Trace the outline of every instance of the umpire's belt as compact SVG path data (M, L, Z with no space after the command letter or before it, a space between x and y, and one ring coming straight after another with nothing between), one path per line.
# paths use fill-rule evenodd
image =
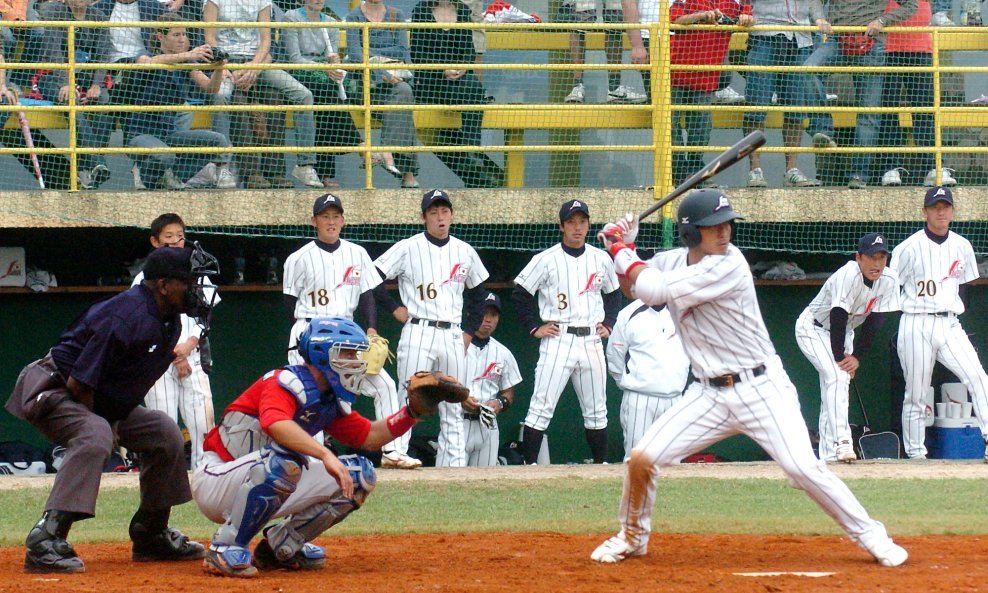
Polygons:
M570 334L583 337L591 335L594 331L592 327L588 327L568 326L565 331Z
M411 317L409 321L413 324L418 324L439 329L449 329L456 325L450 322L428 320Z
M736 383L741 383L743 378L747 378L749 381L764 374L766 370L765 365L760 365L748 371L744 375L737 373L727 374L707 379L704 382L709 385L719 388L731 387ZM746 377L750 373L750 378Z

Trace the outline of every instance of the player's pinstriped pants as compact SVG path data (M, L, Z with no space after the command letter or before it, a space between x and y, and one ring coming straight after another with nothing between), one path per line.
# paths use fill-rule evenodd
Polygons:
M636 445L647 430L657 419L661 415L667 411L683 397L681 393L664 394L644 393L629 391L623 391L620 412L620 421L623 432L624 441L625 461L629 458L632 448Z
M819 459L826 461L837 461L837 442L845 439L850 443L852 436L848 418L850 375L838 367L832 352L829 331L815 324L813 314L806 308L798 319L795 328L796 341L801 351L813 365L819 374L820 394L821 399L819 421ZM853 331L845 337L845 352L851 352L853 347Z
M536 369L532 398L525 420L525 425L543 431L547 430L560 397L568 382L572 382L583 413L585 428L595 430L607 428L606 393L606 363L601 338L595 334L580 336L567 333L565 325L560 325L561 332L559 336L541 338L540 354Z
M927 455L925 443L926 413L925 394L931 383L934 364L938 360L961 380L971 396L973 406L983 437L988 434L988 378L975 350L956 316L938 317L933 315L903 313L900 319L897 346L905 381L905 389L902 416L903 437L906 454L911 458Z
M480 420L464 419L466 456L467 455L467 466L494 466L498 464L498 450L500 442L500 433L496 421L492 428L484 427Z
M466 362L462 331L458 323L447 329L440 329L422 324L409 323L404 324L397 349L398 393L399 402L407 399L406 382L411 375L419 371L439 371L454 377L465 385ZM465 437L463 411L459 404L439 403L440 428L436 467L466 467Z
M691 383L681 400L655 422L636 446L625 477L619 514L623 537L634 547L648 545L657 485L656 481L661 469L726 438L738 434L745 434L765 449L787 474L791 486L803 491L842 527L850 538L869 551L887 543L888 536L883 525L872 519L844 483L831 472L814 454L801 413L797 394L778 357L765 362L766 373L754 378L749 371L740 371L743 379L732 387L718 388L699 382Z
M154 385L145 397L145 405L148 409L159 410L165 413L178 424L179 413L183 422L189 433L191 445L191 466L193 470L202 458L203 452L202 446L205 435L215 424L213 401L208 377L201 367L199 351L195 349L188 358L192 373L183 378L179 378L174 364L170 366Z

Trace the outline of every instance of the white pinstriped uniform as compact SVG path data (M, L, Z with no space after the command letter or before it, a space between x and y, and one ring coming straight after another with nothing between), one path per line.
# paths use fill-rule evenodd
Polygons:
M489 274L476 251L468 244L452 236L443 247L430 243L424 232L398 242L373 262L388 279L398 278L399 295L409 314L409 322L403 326L397 350L397 363L399 382L399 399L403 401L406 396L405 382L410 375L421 370L437 370L452 376L465 383L465 353L461 324L464 289L477 287L488 278ZM440 431L436 466L461 467L466 465L462 406L443 403L439 405ZM441 329L420 323L411 323L415 320L449 323L452 327Z
M466 354L467 378L467 385L472 396L482 404L493 399L502 392L520 383L522 379L515 357L506 347L494 338L490 338L486 346L480 349L474 342L468 346ZM496 419L493 428L488 429L478 420L465 420L467 466L490 466L497 465L498 451L500 440L499 428Z
M908 457L925 456L925 393L930 383L935 362L939 361L959 378L968 390L983 436L988 434L988 378L975 350L957 317L965 310L959 295L959 286L979 278L974 252L969 241L952 231L941 245L927 238L925 230L919 230L893 249L890 266L898 272L902 288L902 309L897 340L898 351L905 377L905 391L902 416L904 444Z
M302 357L294 346L312 318L326 316L353 318L361 294L378 286L383 281L364 247L340 238L340 246L331 253L323 249L313 240L289 255L284 264L283 293L297 298L294 315L297 320L290 331L288 358L289 364L303 364ZM383 368L378 375L366 375L360 385L360 394L374 398L375 418L383 419L397 412L401 406L395 382ZM410 436L407 432L382 448L386 452L393 450L403 454L407 453Z
M838 367L832 352L830 333L830 313L832 308L840 308L848 312L844 352L853 355L854 330L863 323L869 314L899 311L899 281L896 272L886 267L881 275L870 287L866 285L858 263L852 259L828 278L819 292L798 318L795 328L796 341L802 352L818 371L820 378L821 401L819 423L819 457L824 461L837 461L837 445L842 440L850 441L852 437L848 417L850 375Z
M647 430L635 449L625 480L620 510L621 535L634 548L646 545L650 535L657 479L660 469L723 439L739 433L748 435L766 450L786 472L793 487L804 491L840 524L851 539L869 551L891 544L883 525L871 518L847 487L814 455L799 405L798 396L775 351L763 322L749 266L740 251L731 244L725 256L708 255L694 265L687 265L685 248L658 254L638 276L634 292L647 304L667 304L679 332L697 380L689 386L682 398ZM739 375L731 386L717 387L708 381L727 374Z
M596 327L605 317L602 293L611 293L619 287L612 260L607 253L587 244L583 253L576 257L567 254L560 243L535 255L515 279L515 283L538 298L541 321L559 323L560 336L547 336L541 339L532 397L524 424L540 431L547 429L566 383L571 381L583 412L585 428L595 430L604 429L607 425L606 392L606 362L601 338L597 336ZM588 328L589 335L581 336L568 333L568 328Z
M664 307L658 310L636 300L620 311L607 343L606 354L609 372L623 393L620 414L620 420L624 435L625 461L630 456L631 450L654 421L680 399L687 383L689 372L689 362L668 309Z
M187 360L191 368L190 375L179 379L174 363L170 366L149 391L145 398L145 407L164 412L178 424L180 414L182 421L189 433L191 447L190 464L193 469L197 466L203 455L202 445L206 434L215 424L213 403L210 383L207 375L202 369L199 349L197 346L189 355ZM194 319L182 313L181 318L182 330L178 343L183 343L192 336L201 337L202 329ZM138 284L144 280L144 273L139 271L131 286ZM207 278L202 278L207 290L216 290L212 282ZM221 299L216 295L215 304L219 303Z

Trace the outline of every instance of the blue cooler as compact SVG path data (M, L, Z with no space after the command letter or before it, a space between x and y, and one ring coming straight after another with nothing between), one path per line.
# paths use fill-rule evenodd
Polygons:
M953 428L936 426L933 430L933 437L928 445L929 457L937 459L983 459L985 452L985 443L979 428L972 426Z

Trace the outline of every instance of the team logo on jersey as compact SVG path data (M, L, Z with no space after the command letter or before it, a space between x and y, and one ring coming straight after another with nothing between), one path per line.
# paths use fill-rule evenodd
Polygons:
M444 285L451 283L465 283L466 280L469 274L469 268L468 264L458 263L453 266L449 277L441 283Z
M959 260L955 260L951 265L949 269L948 274L940 281L944 281L952 278L960 280L963 276L964 270L964 264Z
M590 276L583 290L582 290L577 294L581 295L588 292L599 292L603 289L604 278L603 274L594 271Z
M349 266L344 273L341 282L334 288L339 288L345 285L350 286L359 286L361 277L361 273L360 266Z
M499 385L503 374L503 365L497 362L492 362L487 366L482 374L472 381L477 382L486 380Z
M863 313L861 314L866 316L869 314L876 303L878 299L876 297L872 297L867 304Z

